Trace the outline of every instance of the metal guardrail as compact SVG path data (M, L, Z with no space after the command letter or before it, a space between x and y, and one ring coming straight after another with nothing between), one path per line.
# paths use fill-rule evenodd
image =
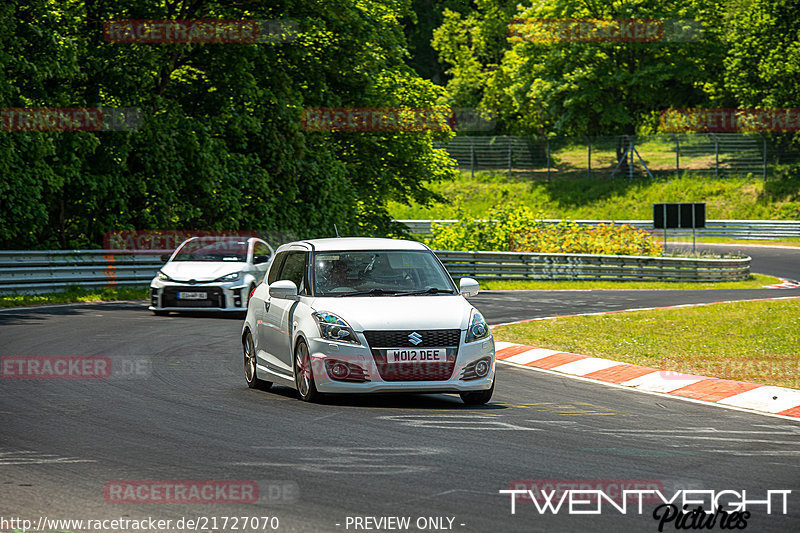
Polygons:
M696 237L718 237L744 239L769 239L796 238L800 237L800 221L742 220L707 220L705 228L696 230ZM577 220L573 222L582 225L615 224L625 224L654 233L659 236L663 235L663 230L654 230L652 220ZM431 223L448 224L454 224L459 220L397 220L409 227L412 234L424 235L431 234ZM668 237L692 235L692 229L670 229L667 233ZM562 221L555 219L546 219L541 222L549 224L556 224Z
M67 251L0 251L0 293L9 293L22 292L26 293L49 292L62 290L69 286L95 287L134 286L148 285L163 263L160 259L160 253L149 253L115 250L69 250Z
M578 254L541 254L537 253L436 251L437 255L454 278L467 276L485 280L585 280L589 281L612 280L657 281L734 281L748 279L750 272L751 257L731 259L652 257L646 256L625 256Z
M743 280L750 275L750 258L736 259L700 259L574 254L546 254L503 252L467 252L437 251L436 253L454 278L468 276L486 280L663 280L710 281ZM59 291L69 286L96 287L135 286L148 285L162 264L160 254L113 250L73 250L69 251L0 251L0 293L30 293Z

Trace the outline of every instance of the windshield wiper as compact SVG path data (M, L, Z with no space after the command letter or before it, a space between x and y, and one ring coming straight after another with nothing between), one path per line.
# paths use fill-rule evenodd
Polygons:
M378 296L386 294L391 294L393 295L399 292L391 289L374 288L366 291L361 291L342 293L341 295L342 297L357 296L362 296L366 295L373 296Z
M397 292L393 295L398 296L419 295L430 294L452 294L455 292L449 289L440 289L436 287L431 287L423 290L403 292Z

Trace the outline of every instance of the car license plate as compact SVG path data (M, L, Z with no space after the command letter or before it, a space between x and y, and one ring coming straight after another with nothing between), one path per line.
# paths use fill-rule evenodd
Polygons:
M178 292L178 298L188 300L203 300L207 298L207 292Z
M391 364L398 363L414 363L437 362L447 362L447 350L442 348L418 348L412 349L404 348L402 349L388 349L386 355L386 361Z

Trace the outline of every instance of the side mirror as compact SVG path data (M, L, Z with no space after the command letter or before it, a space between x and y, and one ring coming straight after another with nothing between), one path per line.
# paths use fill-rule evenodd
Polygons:
M461 295L466 297L478 295L479 291L479 283L475 279L466 277L460 279L459 286L459 290Z
M270 257L269 255L254 255L253 260L253 264L261 264L265 263L269 261Z
M271 297L279 299L294 300L298 300L298 289L294 282L287 280L282 280L280 281L276 281L269 285L269 293Z
M168 262L172 254L163 254L160 256L160 260L165 263Z

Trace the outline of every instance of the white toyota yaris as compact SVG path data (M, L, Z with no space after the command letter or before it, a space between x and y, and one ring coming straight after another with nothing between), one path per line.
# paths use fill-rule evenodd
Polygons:
M433 252L422 243L400 240L364 238L333 238L293 242L280 246L270 264L267 277L252 294L242 332L245 378L251 388L266 388L275 383L296 388L303 400L312 401L322 393L411 392L418 393L458 393L466 404L483 404L489 401L494 390L495 368L495 350L493 337L482 315L463 297L478 294L478 284L474 279L462 278L458 288Z
M273 254L273 248L263 240L253 237L192 237L181 244L157 273L150 286L151 304L149 308L155 315L163 315L173 311L226 311L243 312L247 305L247 297L264 278L269 260Z

